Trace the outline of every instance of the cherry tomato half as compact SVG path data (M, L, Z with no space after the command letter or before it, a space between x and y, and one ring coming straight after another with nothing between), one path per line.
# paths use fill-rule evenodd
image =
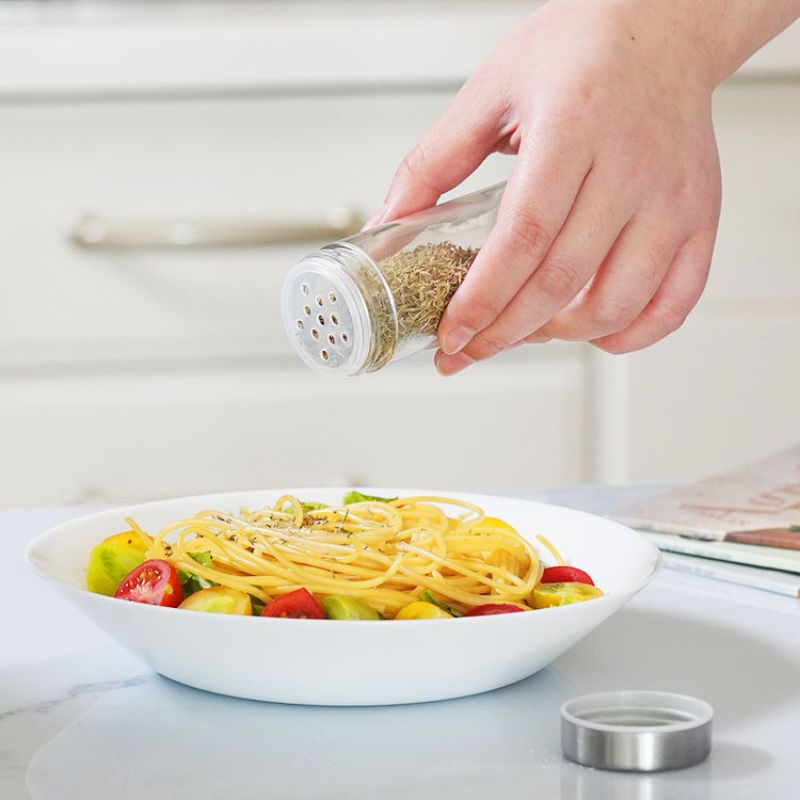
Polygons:
M146 543L131 530L107 537L91 551L87 571L87 588L93 592L113 597L122 580L137 566L145 561Z
M603 596L603 592L593 585L577 582L566 582L562 583L539 583L532 593L531 601L535 609L539 609L582 602Z
M158 606L177 607L183 600L183 594L178 573L174 566L165 560L153 559L144 562L135 568L121 581L114 596L121 599Z
M463 616L467 617L472 616L480 616L501 614L524 611L520 607L510 604L484 604L473 607L470 611L466 612Z
M452 618L452 615L437 605L424 601L414 601L399 611L394 620L429 619L439 619Z
M581 583L595 586L594 582L590 576L584 571L578 568L570 566L556 566L545 568L543 572L540 583Z
M261 616L266 617L277 617L303 619L325 619L325 614L323 608L313 595L306 588L302 588L276 598L266 605Z
M181 603L180 608L197 611L237 615L252 615L252 604L250 596L240 591L219 585L194 592Z

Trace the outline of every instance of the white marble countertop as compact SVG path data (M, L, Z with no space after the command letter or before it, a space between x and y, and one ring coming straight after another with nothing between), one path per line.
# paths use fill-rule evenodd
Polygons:
M344 709L284 706L229 699L184 687L154 675L40 584L23 564L23 549L38 531L80 512L76 509L0 512L0 537L7 567L0 589L0 791L2 800L97 800L139 798L246 800L250 798L415 798L560 798L564 800L703 800L797 796L800 777L797 766L797 721L800 717L800 605L798 601L664 570L634 601L547 669L513 686L470 698L416 706ZM563 700L580 693L613 688L651 688L695 694L713 703L716 711L714 750L709 761L692 769L655 775L614 774L582 768L565 761L560 754L558 707ZM577 489L512 493L603 513L653 490Z

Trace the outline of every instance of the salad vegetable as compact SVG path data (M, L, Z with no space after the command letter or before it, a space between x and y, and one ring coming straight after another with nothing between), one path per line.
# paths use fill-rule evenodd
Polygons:
M191 610L225 614L252 615L253 611L250 596L237 590L221 586L216 586L209 588L203 589L190 595L180 604L180 608Z
M87 571L87 587L90 591L109 596L113 596L123 578L145 560L146 544L134 531L126 531L107 537L91 551Z
M423 619L439 619L452 618L452 615L435 604L423 601L415 601L403 608L394 619L400 620Z
M213 587L215 584L207 579L193 572L185 570L179 570L179 575L182 588L185 596ZM200 552L196 553L191 553L190 557L200 565L208 567L214 567L212 556L210 552Z
M301 588L278 597L269 603L262 612L261 617L277 617L301 619L325 619L325 614L322 607L315 597L306 588Z
M327 618L338 620L380 620L381 616L377 611L359 598L346 595L330 595L321 599L321 604Z
M176 607L180 605L183 600L183 593L177 571L174 566L167 561L159 559L145 561L134 569L119 585L114 595L116 598L153 605Z
M575 567L562 565L558 566L548 567L544 569L541 577L540 582L544 584L574 582L586 584L594 586L592 578L584 571Z
M371 502L390 503L398 499L397 497L393 498L387 498L364 494L356 490L352 490L344 496L344 500L343 501L345 505L362 502Z
M603 592L595 586L577 582L564 582L562 583L541 583L533 590L532 602L535 609L540 609L555 606L567 605L588 600L602 596Z
M451 606L445 604L435 597L430 590L427 590L421 594L418 599L425 602L432 603L453 617L459 617L465 615L461 611Z

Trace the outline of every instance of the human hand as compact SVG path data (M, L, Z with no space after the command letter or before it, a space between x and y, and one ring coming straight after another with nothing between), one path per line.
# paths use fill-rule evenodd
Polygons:
M710 110L711 91L727 71L718 51L710 54L703 21L693 17L688 3L675 20L675 2L553 0L528 19L486 60L458 94L447 112L404 160L393 181L384 207L372 223L385 222L428 206L474 171L491 151L518 154L494 228L441 321L436 365L445 376L523 342L541 342L553 338L587 341L616 354L648 346L678 328L701 295L706 282L717 226L720 202L720 174Z

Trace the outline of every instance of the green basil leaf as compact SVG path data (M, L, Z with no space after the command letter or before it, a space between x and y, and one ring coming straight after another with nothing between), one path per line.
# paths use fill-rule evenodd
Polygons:
M361 502L378 502L387 503L392 502L398 499L398 497L390 498L368 495L362 493L356 490L353 490L346 494L343 501L345 505Z
M253 616L261 616L266 604L257 598L251 595L250 597L252 608L252 612Z
M203 566L212 567L213 569L213 557L209 551L203 551L205 552L191 553L189 554L192 559Z
M185 597L203 589L211 588L217 584L199 575L181 569L179 572L179 578ZM203 566L213 567L213 559L210 552L206 551L202 552L189 554L194 561Z
M430 590L427 590L418 597L418 600L430 603L445 611L455 617L458 617L464 615L460 611L443 603L436 598Z

